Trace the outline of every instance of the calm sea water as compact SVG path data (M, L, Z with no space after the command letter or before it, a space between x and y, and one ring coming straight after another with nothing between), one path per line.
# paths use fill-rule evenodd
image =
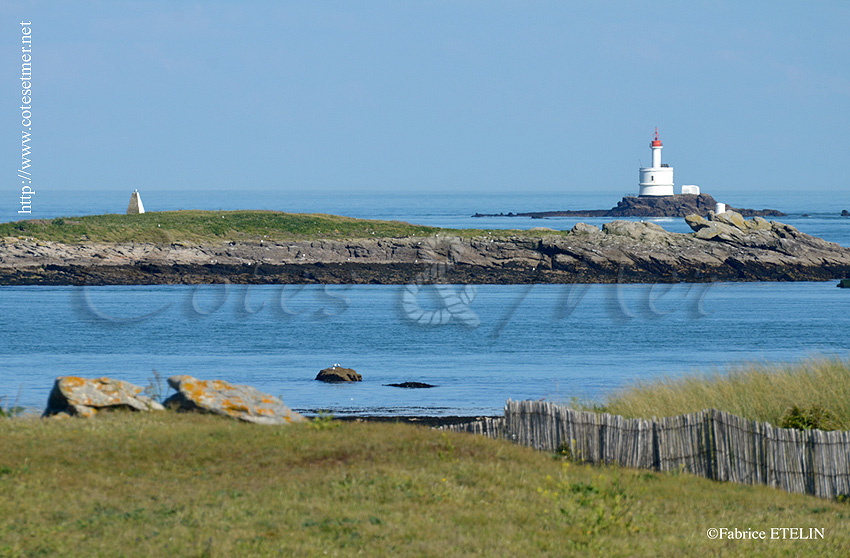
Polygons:
M706 371L743 361L797 360L813 354L849 355L850 293L830 283L721 283L709 285L468 286L469 314L443 324L422 326L412 320L443 308L438 294L425 289L404 304L404 286L242 286L0 287L0 326L4 332L0 374L0 394L13 399L19 390L22 405L43 406L56 375L109 376L145 385L156 370L162 375L185 374L249 384L279 396L298 410L328 409L339 414L497 414L507 398L567 400L573 397L593 398L636 380ZM313 380L318 371L337 362L360 371L365 381L350 385L327 385ZM423 390L399 389L383 385L406 381L427 382L439 387Z
M328 409L339 414L498 414L507 398L567 400L573 397L593 398L637 380L696 373L741 362L798 360L814 354L850 356L850 293L829 283L721 283L709 285L565 285L450 287L472 300L463 314L441 324L442 294L428 287L416 293L401 286L247 286L0 287L0 396L26 406L42 407L56 375L109 376L144 385L155 375L185 374L249 384L279 396L298 410ZM153 190L142 194L148 210L192 208L221 209L255 208L330 213L452 227L507 228L569 228L579 220L600 225L608 219L471 219L471 213L611 207L616 201L603 194L441 195L259 193L245 192L180 193ZM779 208L792 215L782 220L810 233L850 247L850 219L837 217L842 206L824 197L788 196L768 202L741 197L734 200L741 206ZM40 196L37 218L124 211L129 193L75 192ZM365 381L351 385L326 385L313 380L318 371L337 362L360 371ZM439 386L429 390L404 390L383 384L417 380ZM657 219L668 230L688 232L682 219ZM0 220L16 220L14 213L0 209ZM439 322L423 327L414 318Z

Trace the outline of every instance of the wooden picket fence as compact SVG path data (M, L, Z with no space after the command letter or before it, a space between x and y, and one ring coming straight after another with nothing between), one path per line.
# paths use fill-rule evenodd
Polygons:
M750 484L762 484L794 493L805 493L825 498L850 497L850 431L801 430L778 428L712 409L690 414L651 420L625 418L608 414L580 411L548 402L508 400L504 417L442 427L447 430L476 433L493 438L502 438L545 451L561 451L578 461L609 464L660 471L682 471L716 480Z

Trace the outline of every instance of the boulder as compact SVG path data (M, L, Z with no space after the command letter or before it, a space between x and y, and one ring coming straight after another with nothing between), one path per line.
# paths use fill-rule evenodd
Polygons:
M316 380L330 383L351 382L357 382L362 381L362 376L354 370L335 365L335 366L321 370L317 375Z
M43 413L43 417L58 416L70 416L91 417L101 410L130 409L136 411L155 411L164 410L164 407L147 396L141 395L143 388L124 381L104 377L95 379L89 379L71 376L57 378L49 396L47 407Z
M574 235L589 234L597 234L601 232L599 228L595 226L579 222L571 229L570 233Z
M700 229L710 227L710 222L705 217L695 214L690 214L685 217L685 221L693 231L698 232Z
M606 235L622 236L649 243L658 242L667 237L668 233L661 227L655 223L647 222L635 222L620 220L616 220L602 225L602 230Z
M745 231L748 227L746 222L741 214L733 211L728 211L717 215L715 215L712 220L717 222L726 224Z
M849 211L846 209L845 209L841 211L841 216L844 217L850 217L850 211Z
M757 216L752 219L746 222L748 229L759 231L771 231L773 225L769 221L759 216Z
M186 375L168 377L168 384L178 392L164 402L166 407L174 410L212 413L252 423L273 425L304 421L304 417L289 408L278 398L246 385L236 385L220 380L202 380Z
M696 238L704 240L717 240L735 243L739 243L743 241L750 230L762 230L767 222L767 229L771 228L769 223L763 219L750 225L741 215L733 211L728 211L719 215L709 212L707 219L697 215L689 215L685 218L686 222L696 234Z

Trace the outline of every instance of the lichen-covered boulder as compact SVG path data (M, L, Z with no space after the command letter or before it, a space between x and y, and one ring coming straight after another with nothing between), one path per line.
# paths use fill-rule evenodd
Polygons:
M362 381L362 376L354 370L335 365L335 366L321 370L317 375L316 380L332 383L351 382L357 382Z
M716 217L713 212L709 212L709 216L707 219L698 215L689 215L684 218L686 222L696 234L696 237L703 240L717 240L730 242L739 241L745 238L747 226L746 223L739 214L732 212L727 212Z
M741 214L733 211L729 211L715 215L712 220L716 222L723 223L737 228L741 230L745 230L748 229L748 224Z
M579 222L574 225L569 234L575 235L590 234L597 234L601 232L599 228L595 226Z
M143 388L130 383L105 377L94 379L89 379L71 376L57 378L49 396L47 407L44 412L43 416L70 416L91 417L101 410L118 409L129 409L137 411L145 411L164 410L163 406L145 395L141 395Z
M647 222L633 222L621 220L616 220L602 225L602 232L608 235L627 237L637 240L647 244L666 243L669 234L661 227L655 223Z
M220 380L202 380L186 375L168 377L168 383L177 393L167 399L163 404L168 408L181 411L207 412L258 424L284 424L306 420L302 416L285 405L279 398L262 392L250 386L233 384Z

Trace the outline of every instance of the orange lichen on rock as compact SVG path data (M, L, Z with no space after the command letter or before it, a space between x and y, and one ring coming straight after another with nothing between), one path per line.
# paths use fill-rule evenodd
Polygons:
M61 382L68 388L78 387L84 385L87 381L84 379L79 377L69 376L57 378L57 382Z
M44 412L44 416L53 416L59 414L72 416L89 417L94 415L99 409L124 408L141 411L164 410L162 406L148 397L140 395L143 389L128 382L103 377L95 379L88 379L72 376L66 376L57 378L49 397L47 407Z
M185 411L192 410L218 414L249 422L264 424L286 424L295 420L305 420L302 416L289 408L278 398L261 392L250 386L232 384L222 380L206 381L183 375L168 378L169 385L178 392L166 401L167 406Z

